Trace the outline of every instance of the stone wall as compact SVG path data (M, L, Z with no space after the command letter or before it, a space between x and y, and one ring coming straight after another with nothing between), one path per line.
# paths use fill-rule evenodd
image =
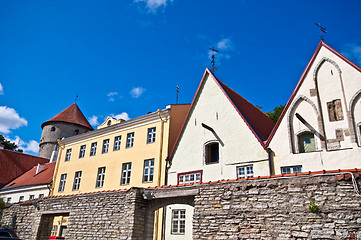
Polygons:
M296 176L289 178L278 178L221 182L169 188L146 189L134 188L128 191L98 193L43 199L33 204L13 205L4 209L1 225L15 229L22 239L47 239L50 234L49 221L49 216L59 213L69 214L69 219L67 233L68 239L144 239L147 211L167 204L176 203L178 198L184 204L186 192L193 196L189 199L194 199L193 239L344 239L348 238L361 239L361 197L356 194L350 176L338 174L338 176L330 175L315 176L317 175ZM309 211L310 201L314 201L318 207L318 211L314 213ZM146 190L148 199L144 199L143 194ZM360 185L360 178L355 179ZM176 198L175 194L183 197Z

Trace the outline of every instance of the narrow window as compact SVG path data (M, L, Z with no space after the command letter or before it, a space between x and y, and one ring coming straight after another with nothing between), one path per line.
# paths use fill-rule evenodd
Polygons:
M144 161L144 165L143 178L143 182L151 182L153 181L154 169L154 159L149 159Z
M284 174L289 174L298 172L302 172L302 166L291 166L287 167L281 167L281 173Z
M43 198L44 196L44 194L39 194L39 198Z
M330 102L327 102L327 106L329 118L329 121L339 121L344 119L343 114L342 108L341 101L340 99L337 99Z
M131 162L127 163L123 163L122 168L121 181L121 185L128 185L130 183L131 171L131 166L132 166Z
M91 144L90 155L91 156L92 156L96 155L97 143L98 142L95 142Z
M100 188L103 187L104 183L105 176L105 172L106 168L105 167L102 167L98 168L98 171L96 183L96 188Z
M242 166L237 168L237 178L242 178L253 177L253 166L251 165L249 166Z
M196 172L186 173L182 173L178 175L178 184L182 184L197 183L201 182L202 171L198 171Z
M29 198L29 200L33 200L35 197L35 195L30 195Z
M6 203L10 203L11 201L11 197L9 197L8 196L7 201Z
M148 130L147 143L151 143L155 142L156 138L156 127L152 127L154 128L149 128Z
M80 148L79 154L79 158L83 158L85 155L86 145L82 145Z
M103 141L103 144L102 153L107 153L109 149L109 139L107 139Z
M121 136L118 136L114 138L114 146L113 150L116 151L120 149L121 143Z
M54 127L55 126L51 127L51 131L55 131L57 129Z
M219 161L219 146L218 142L213 142L206 145L205 146L205 163L208 164L218 163Z
M184 209L174 209L176 210L172 210L172 221L171 234L178 235L184 235L185 233L185 228L186 210Z
M108 119L107 126L110 126L111 124L111 120L109 120Z
M72 149L70 148L71 149L67 149L66 152L65 161L70 161L70 160Z
M299 153L313 152L316 151L316 147L315 143L314 134L309 132L308 132L298 135L299 150Z
M25 201L24 200L24 196L20 196L19 198L19 202Z
M75 172L74 182L73 185L73 189L72 189L73 191L78 190L79 190L81 180L82 172L83 171L79 171Z
M133 147L134 141L134 132L130 133L128 133L127 136L126 148L128 148Z
M61 174L59 185L58 192L62 192L64 191L67 175L68 174Z
M74 135L78 135L79 134L79 130L77 128L74 132Z

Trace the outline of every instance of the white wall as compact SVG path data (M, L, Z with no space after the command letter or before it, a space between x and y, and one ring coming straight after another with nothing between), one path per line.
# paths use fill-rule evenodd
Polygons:
M194 207L184 204L171 204L173 205L169 205L165 208L166 214L166 218L168 221L166 222L165 235L165 239L168 240L178 240L176 239L183 240L191 240L193 235L192 232L192 224L194 211ZM186 219L185 223L186 227L184 235L177 235L171 234L171 226L172 214L172 210L176 210L179 209L185 209L186 211Z
M44 194L44 197L49 196L49 190L47 186L48 185L40 185L36 186L27 186L18 188L8 189L1 189L0 193L0 197L4 199L5 203L7 203L7 199L11 196L11 200L10 203L14 203L19 202L19 200L20 196L24 196L24 201L25 201L29 200L30 196L30 195L34 195L35 198L39 198L39 194Z

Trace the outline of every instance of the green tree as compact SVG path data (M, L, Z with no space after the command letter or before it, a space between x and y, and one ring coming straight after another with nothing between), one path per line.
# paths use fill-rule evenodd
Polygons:
M271 111L265 113L271 118L271 120L275 123L277 122L279 118L282 113L285 106L286 105L281 105L276 107Z
M24 152L23 151L22 149L18 149L18 146L16 144L9 141L5 139L3 135L0 134L0 145L3 145L4 147L4 149L20 152Z
M0 198L0 209L6 208L5 207L5 202L3 198Z

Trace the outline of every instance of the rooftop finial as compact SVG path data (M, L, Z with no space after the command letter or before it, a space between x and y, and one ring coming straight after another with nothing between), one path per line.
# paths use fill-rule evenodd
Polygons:
M319 27L320 33L320 38L322 42L324 40L324 36L327 32L327 30L324 26L323 28L320 23L314 23Z
M176 90L177 93L176 94L176 104L178 104L178 98L179 88L177 85Z
M208 48L212 51L212 57L211 64L212 62L211 71L213 74L217 68L216 69L215 62L215 53L217 53L220 51L216 50L213 46L212 48Z
M78 98L78 94L76 94L75 98L75 102L76 102Z

